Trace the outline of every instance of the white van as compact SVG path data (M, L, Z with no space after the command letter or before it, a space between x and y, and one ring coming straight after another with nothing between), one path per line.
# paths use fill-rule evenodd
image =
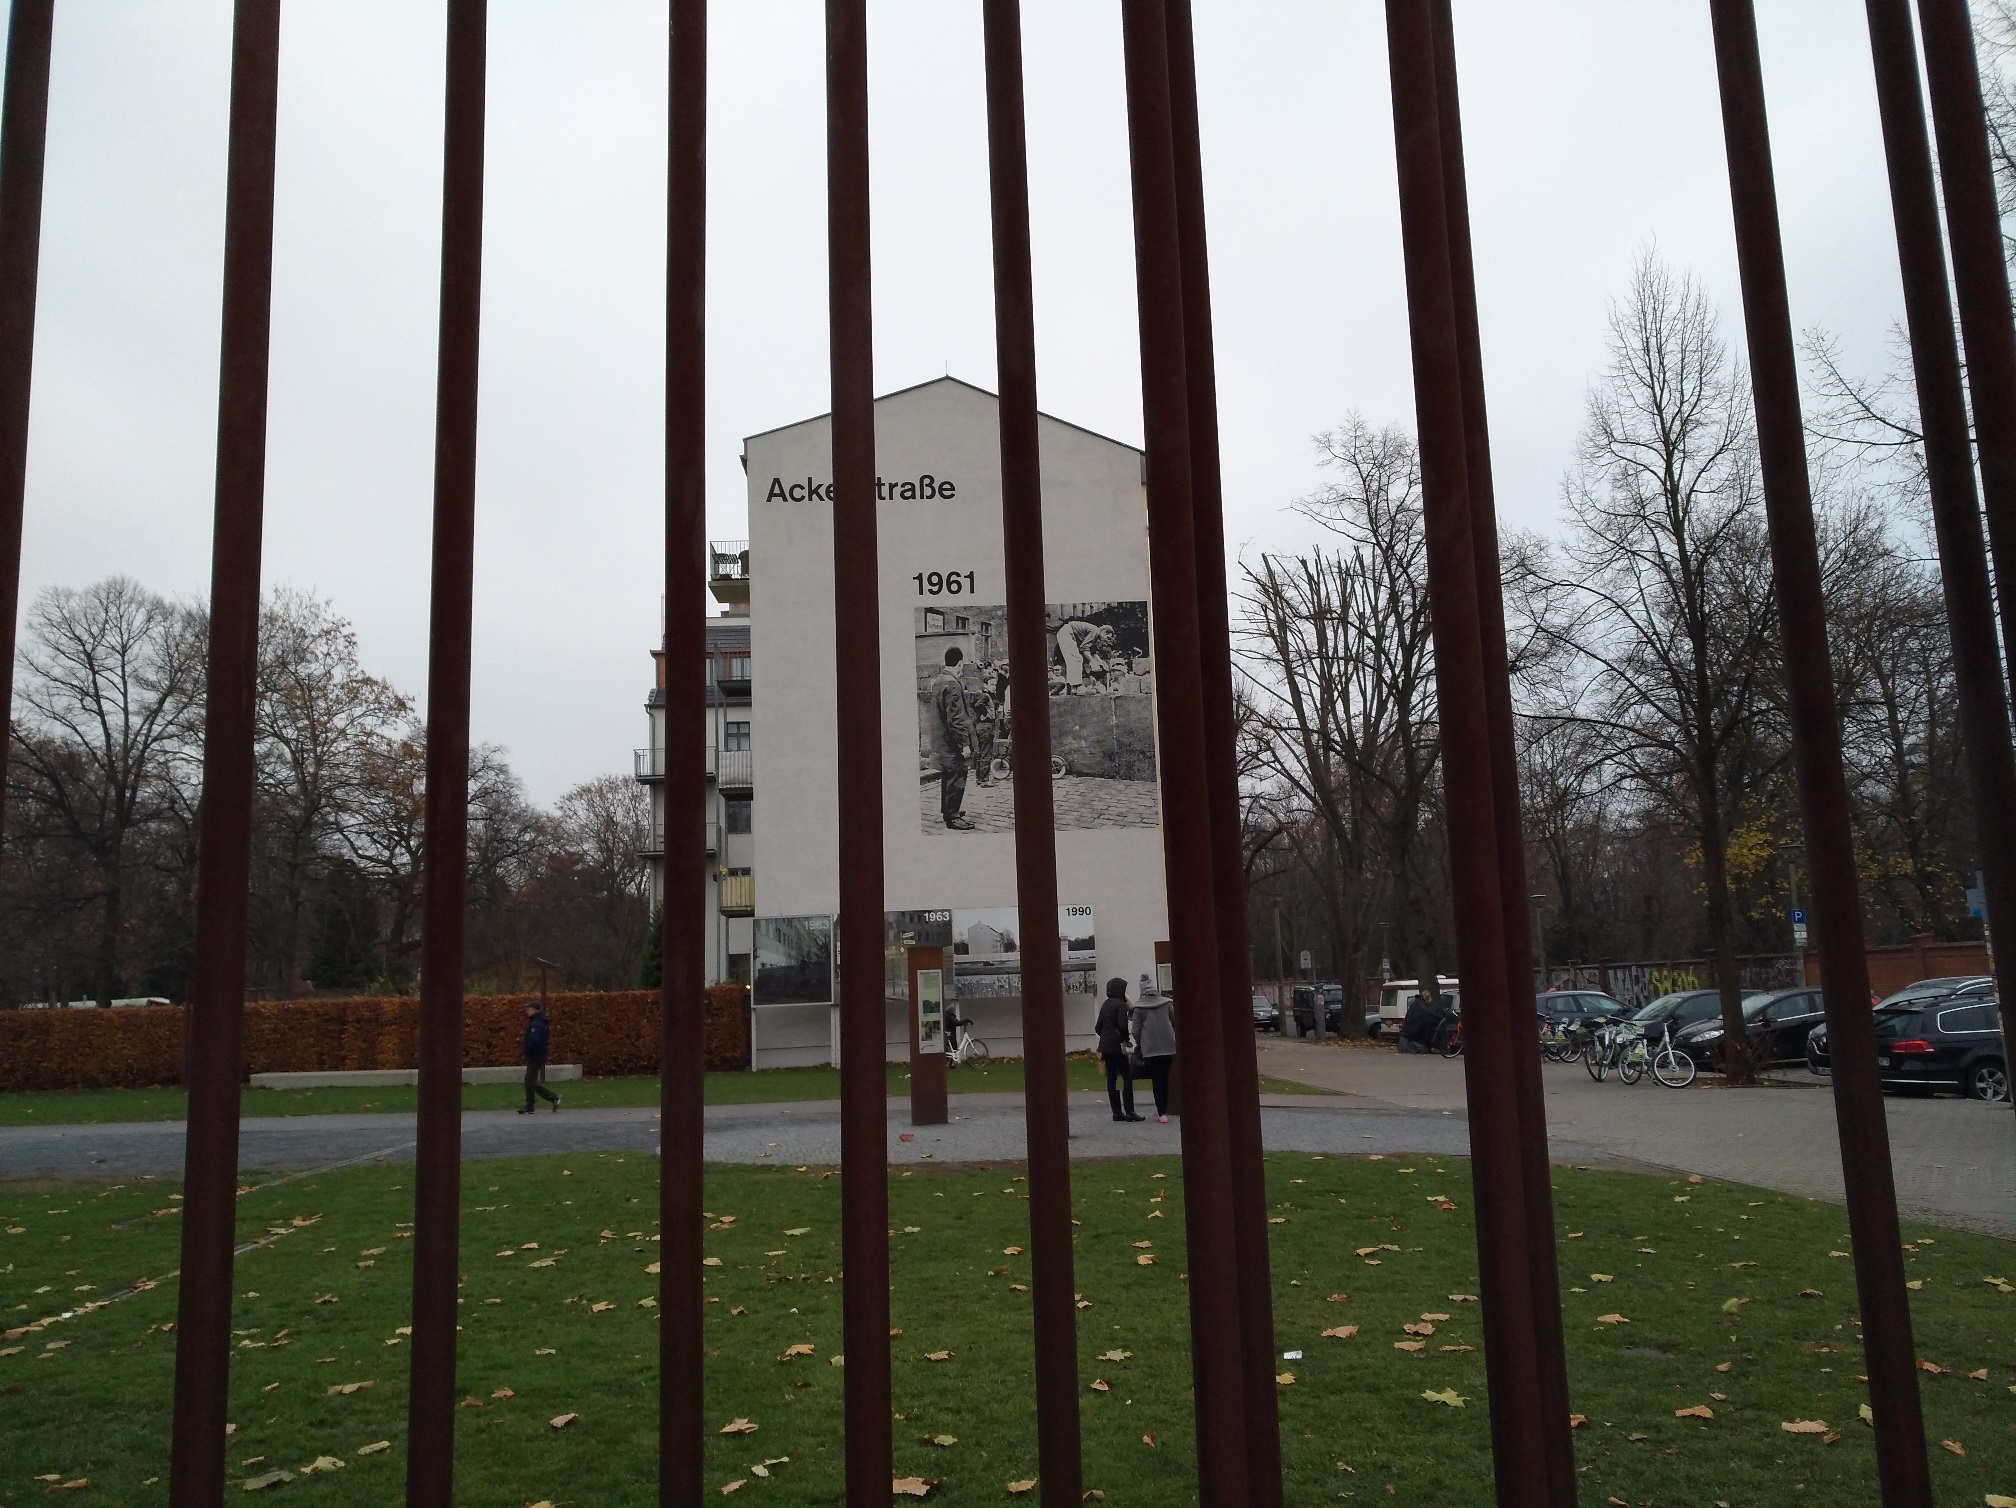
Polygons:
M1381 987L1379 999L1379 1030L1382 1037L1396 1038L1408 1007L1418 992L1420 981L1413 979L1387 981ZM1457 978L1437 975L1441 994L1452 998L1452 1004L1460 1000L1460 990Z

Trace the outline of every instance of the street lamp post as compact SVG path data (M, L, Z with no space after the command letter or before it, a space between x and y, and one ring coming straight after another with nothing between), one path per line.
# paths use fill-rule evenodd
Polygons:
M1547 897L1544 893L1535 893L1529 897L1534 917L1534 931L1539 973L1539 991L1544 993L1551 983L1547 954L1544 926L1544 903Z

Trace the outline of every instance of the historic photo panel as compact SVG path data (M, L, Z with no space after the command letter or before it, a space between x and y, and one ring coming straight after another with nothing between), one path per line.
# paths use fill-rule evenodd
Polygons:
M1045 679L1052 731L1050 760L1057 828L1074 830L1158 826L1152 669L1147 604L1139 601L1054 604L1047 607ZM920 774L920 824L927 834L1012 831L1013 815L1010 682L1005 607L949 604L917 608L915 632Z

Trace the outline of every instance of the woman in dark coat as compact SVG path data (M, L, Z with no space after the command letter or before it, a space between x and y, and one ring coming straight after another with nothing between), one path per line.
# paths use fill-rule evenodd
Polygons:
M1125 979L1115 978L1109 981L1096 1021L1097 1049L1105 1066L1107 1084L1114 1122L1137 1122L1145 1118L1135 1112L1133 1098L1133 1078L1127 1050L1129 1004Z

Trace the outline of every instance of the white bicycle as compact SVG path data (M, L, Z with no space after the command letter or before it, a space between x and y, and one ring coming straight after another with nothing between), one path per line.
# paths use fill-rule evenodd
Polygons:
M984 1066L992 1059L987 1043L971 1033L968 1022L949 1007L944 1014L948 1041L948 1068L967 1065Z

